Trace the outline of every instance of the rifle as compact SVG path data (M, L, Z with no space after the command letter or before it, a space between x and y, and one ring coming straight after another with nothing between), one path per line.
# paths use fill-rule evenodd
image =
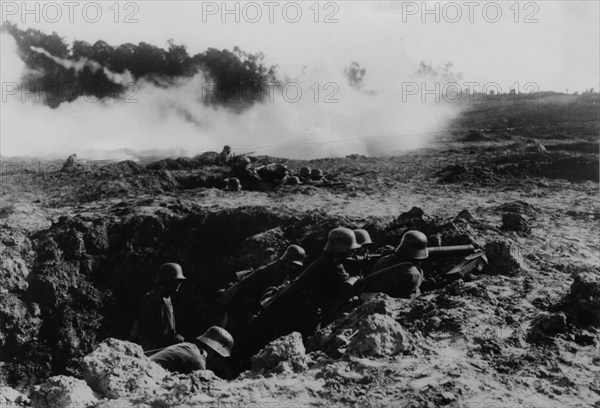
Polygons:
M264 309L268 309L276 300L286 293L291 286L292 286L292 283L289 284L279 289L276 293L271 296L267 298L263 299L260 300L261 307Z
M479 272L485 268L489 263L487 257L483 251L479 250L479 251L465 257L464 261L454 267L443 275L445 279L450 280L464 279L466 276L475 272Z
M216 300L217 304L222 307L224 307L230 303L238 292L243 284L244 280L255 272L254 270L244 270L242 271L236 272L236 276L239 280L227 288Z
M429 255L437 256L450 255L454 255L471 254L476 252L474 245L467 245L444 246L434 247L428 247Z
M434 247L428 247L428 252L430 256L443 256L456 255L471 254L476 252L474 245L469 244L467 245L444 246ZM377 253L369 254L365 256L357 257L355 260L361 261L378 260L383 257L394 253L394 251L386 251L382 253Z

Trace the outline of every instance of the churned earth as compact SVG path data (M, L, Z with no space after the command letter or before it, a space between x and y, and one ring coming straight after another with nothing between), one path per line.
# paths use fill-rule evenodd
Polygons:
M229 168L212 165L211 152L195 158L146 162L81 163L61 173L61 163L2 165L0 304L0 405L46 407L89 406L106 408L135 407L259 406L458 407L600 407L600 216L597 109L574 123L522 120L519 107L492 115L473 110L464 114L454 130L437 136L424 149L377 158L360 156L302 161L257 156L256 163L281 162L296 172L301 166L320 167L328 177L325 184L287 186L267 191L225 192L218 188ZM295 332L268 345L253 358L253 369L226 383L207 371L177 376L148 361L139 347L126 341L141 297L151 286L155 270L162 262L179 261L189 279L174 303L180 331L187 337L196 336L211 325L215 293L238 270L257 267L277 258L289 243L305 246L310 262L320 254L329 230L337 226L365 227L378 244L396 245L407 228L440 235L443 245L472 243L485 250L491 265L472 280L442 284L438 276L462 259L458 256L423 264L430 283L417 299L393 299L383 294L363 294L356 309L306 340Z

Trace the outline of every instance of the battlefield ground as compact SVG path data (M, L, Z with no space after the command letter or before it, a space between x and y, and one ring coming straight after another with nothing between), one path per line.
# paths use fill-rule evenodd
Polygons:
M227 192L220 188L229 168L214 165L215 151L190 158L145 158L135 161L79 163L61 172L63 161L41 162L31 159L3 159L0 216L1 265L0 274L0 406L70 407L202 407L206 406L333 407L600 407L600 218L599 169L600 97L597 93L570 95L547 93L523 104L507 99L469 104L448 131L436 134L425 148L382 157L351 156L306 161L257 156L255 165L278 162L297 172L303 165L324 170L327 182L253 191ZM473 244L485 250L490 265L472 279L444 283L438 277L462 259L460 255L423 264L429 283L416 299L394 299L382 294L362 294L359 307L306 340L295 333L269 344L253 358L253 368L232 381L224 381L205 371L177 376L150 362L136 345L126 342L139 300L152 285L154 271L164 261L180 262L189 279L174 302L180 332L194 338L211 325L216 290L236 271L260 266L276 259L290 243L303 245L311 262L319 255L329 230L337 226L367 229L378 244L395 246L408 228L441 235L442 245Z

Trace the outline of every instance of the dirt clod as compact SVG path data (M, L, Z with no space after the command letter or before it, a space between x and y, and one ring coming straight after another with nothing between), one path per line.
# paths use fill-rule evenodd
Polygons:
M573 276L574 280L570 289L570 293L567 298L567 311L570 319L579 325L586 326L600 327L600 272L595 268L591 266L581 266L574 268Z
M85 381L71 377L61 375L50 378L42 384L33 388L31 395L31 403L33 408L68 408L77 407L86 408L94 406L99 401Z
M113 398L125 397L135 394L141 394L145 391L151 391L157 388L164 378L168 375L167 371L147 358L140 345L116 339L108 339L103 342L89 355L83 359L82 368L84 379L95 391L106 397Z
M554 334L562 332L566 329L567 321L566 316L564 312L554 313L546 312L541 314L536 318L532 324L535 330L540 330L547 334Z
M531 232L531 229L527 220L523 215L515 213L509 212L502 215L502 229L509 231L514 231L518 232L527 233Z
M273 341L266 345L262 350L252 357L252 370L263 374L270 373L280 373L299 372L305 370L307 367L308 360L302 338L299 332L294 332L290 334Z
M11 407L28 406L30 402L27 396L12 388L7 386L0 386L0 407Z
M516 275L526 268L523 258L517 246L507 241L495 241L488 243L485 247L485 252L489 261L488 272L493 274L508 275Z

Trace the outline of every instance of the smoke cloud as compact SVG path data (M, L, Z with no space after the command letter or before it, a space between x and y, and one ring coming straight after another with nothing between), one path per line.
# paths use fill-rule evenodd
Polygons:
M407 97L404 84L415 79L391 76L383 81L385 87L371 89L367 65L362 90L352 87L344 73L344 66L323 66L308 68L301 74L276 86L270 86L262 102L253 102L241 111L225 105L206 104L214 94L214 82L202 69L192 76L178 76L165 83L149 77L137 78L128 71L116 72L92 60L86 59L69 60L52 54L42 47L30 48L36 53L45 56L64 68L77 71L88 69L94 72L102 72L110 81L123 87L123 92L105 97L79 96L69 102L63 102L52 108L48 106L45 93L28 90L22 85L16 90L6 84L22 84L23 75L32 73L20 59L17 44L11 36L2 32L3 60L11 65L6 71L3 63L2 156L64 157L75 152L81 158L104 157L111 154L119 156L125 148L139 151L166 150L191 155L210 150L220 151L224 144L229 144L239 153L253 151L258 154L292 158L312 158L342 156L350 154L385 155L425 146L434 134L447 126L457 113L456 106L415 95Z
M94 74L100 71L112 82L121 85L126 85L134 83L134 79L130 72L127 70L122 74L113 72L94 61L84 58L80 58L75 61L54 56L41 47L30 46L31 50L40 54L44 55L52 60L57 64L67 69L73 69L77 72L81 72L85 67L89 68Z

